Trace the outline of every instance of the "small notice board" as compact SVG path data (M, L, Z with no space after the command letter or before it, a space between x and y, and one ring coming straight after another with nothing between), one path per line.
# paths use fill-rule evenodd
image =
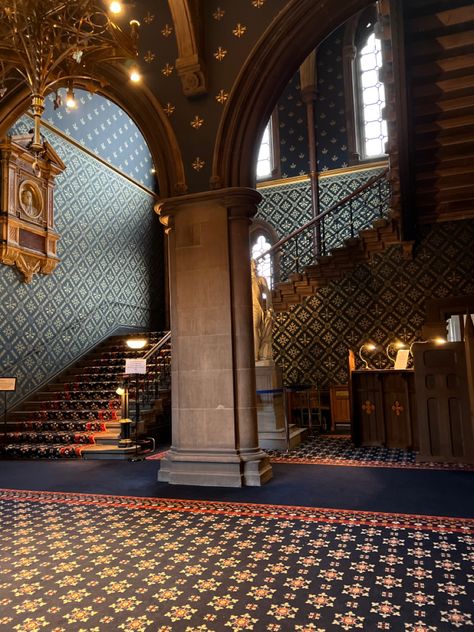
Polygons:
M126 375L135 374L146 374L146 359L126 359L125 372Z
M7 391L15 391L16 389L16 377L1 377L0 380L0 392Z

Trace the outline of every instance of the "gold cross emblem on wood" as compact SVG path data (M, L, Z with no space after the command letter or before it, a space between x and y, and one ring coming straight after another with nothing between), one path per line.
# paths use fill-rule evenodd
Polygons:
M396 416L400 416L400 415L404 410L403 405L402 407L397 399L392 406L392 411L395 412Z
M365 412L370 416L375 409L375 405L371 402L368 400L366 400L364 404L362 406L362 410Z

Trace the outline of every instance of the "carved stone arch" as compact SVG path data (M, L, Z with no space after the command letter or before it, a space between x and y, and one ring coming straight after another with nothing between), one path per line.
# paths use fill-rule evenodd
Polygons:
M139 128L147 142L153 160L156 166L160 193L161 198L185 193L187 189L183 162L177 140L166 115L158 102L149 89L142 85L136 86L128 91L123 89L127 82L126 76L117 69L110 69L100 74L110 81L106 86L99 88L97 92L113 101L125 111L132 118ZM29 110L31 98L29 91L25 88L19 88L12 92L9 98L4 97L0 111L0 137L4 136L19 117ZM75 82L76 86L90 89L90 84Z
M372 4L372 0L323 0L316 2L312 0L291 0L272 22L257 43L238 76L224 110L215 144L211 182L213 188L233 186L255 186L254 167L258 151L258 140L277 101L288 82L311 51L315 48L336 28L357 12Z
M183 91L186 96L191 97L207 93L207 86L205 68L203 61L203 41L201 19L198 0L168 0L174 25L179 56L175 63L177 72L181 80Z

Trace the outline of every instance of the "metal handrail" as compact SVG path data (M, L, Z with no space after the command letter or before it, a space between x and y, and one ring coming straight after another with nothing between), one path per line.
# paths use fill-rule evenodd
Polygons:
M171 339L171 331L168 331L162 338L145 353L142 359L146 360L153 356L158 351Z
M333 213L339 208L350 202L361 194L365 192L378 182L386 178L390 168L386 167L383 171L370 179L351 193L340 200L328 209L317 215L302 226L278 241L269 249L255 258L255 262L280 250L285 244L305 231L309 228L314 226L327 216Z

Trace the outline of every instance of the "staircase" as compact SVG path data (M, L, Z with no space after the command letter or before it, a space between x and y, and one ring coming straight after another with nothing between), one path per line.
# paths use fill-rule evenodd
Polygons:
M398 222L394 219L379 219L372 222L372 227L362 230L357 237L346 240L342 246L334 249L327 255L316 258L315 264L306 266L302 273L290 275L288 281L279 283L273 292L273 307L276 312L286 311L290 305L300 303L304 297L311 296L316 290L332 281L339 279L352 270L360 263L370 258L373 254L381 252L391 245L400 244Z
M306 297L311 296L314 291L330 282L341 278L365 260L395 244L400 244L399 225L397 218L390 208L390 190L388 186L389 173L388 169L363 185L309 222L283 239L261 256L273 255L273 259L279 261L281 267L286 256L297 269L283 271L284 281L280 270L279 281L273 291L273 307L276 312L286 311L291 304L298 304ZM337 234L351 234L342 243L328 248L325 237L325 226L333 221ZM366 196L375 189L379 198L362 221L357 215ZM319 221L320 247L321 255L315 256L314 236L316 226ZM356 234L355 222L366 222ZM288 249L286 255L282 253L282 248Z
M127 458L129 452L134 452L137 447L119 448L118 443L121 430L121 399L116 390L122 383L126 358L140 358L163 337L163 332L145 333L148 343L143 350L129 350L125 343L127 336L114 336L109 338L56 378L9 413L7 423L2 425L0 436L0 456L14 458ZM169 419L170 395L170 346L169 341L147 360L147 373L140 382L140 422L137 428L139 435L158 436L165 432ZM135 408L135 389L131 388L129 396L129 415L132 419Z
M405 17L407 37L407 77L411 92L413 127L414 161L416 177L416 209L420 221L427 222L463 219L474 215L474 4L467 0L411 0L405 3Z

